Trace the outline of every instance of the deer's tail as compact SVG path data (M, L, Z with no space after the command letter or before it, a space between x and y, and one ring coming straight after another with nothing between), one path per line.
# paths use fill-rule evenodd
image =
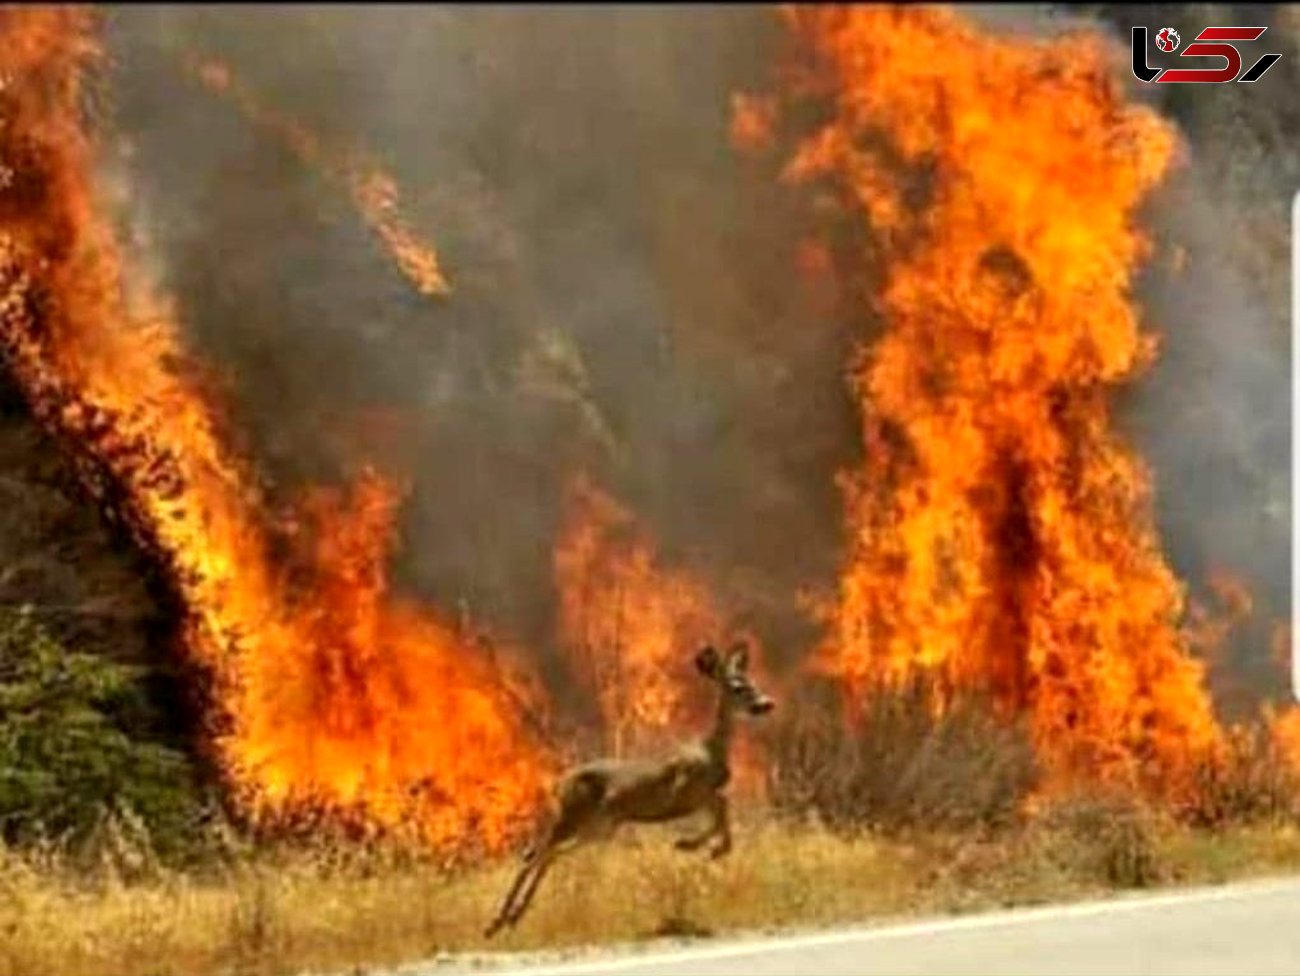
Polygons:
M604 797L609 780L596 770L578 770L566 778L560 785L558 796L561 812L572 808L598 805Z

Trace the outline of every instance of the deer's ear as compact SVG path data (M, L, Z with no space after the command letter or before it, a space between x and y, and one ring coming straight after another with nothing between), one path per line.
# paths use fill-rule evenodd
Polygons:
M715 648L711 645L707 645L696 654L695 665L701 673L709 677L716 677L718 670L719 656Z
M747 642L743 641L737 641L731 648L728 654L728 663L729 667L738 671L743 672L747 671L749 663L749 651Z

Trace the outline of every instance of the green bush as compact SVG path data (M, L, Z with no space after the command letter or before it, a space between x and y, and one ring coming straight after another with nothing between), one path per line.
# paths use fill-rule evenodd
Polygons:
M184 843L200 815L200 795L190 758L147 737L151 706L142 691L141 672L99 657L65 650L27 611L0 611L0 839L12 845L49 837L75 841L88 838L106 818L125 816L142 827L159 851Z

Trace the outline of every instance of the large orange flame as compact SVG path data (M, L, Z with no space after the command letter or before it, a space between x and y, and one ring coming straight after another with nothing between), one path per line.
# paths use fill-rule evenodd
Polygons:
M736 100L734 144L750 152L779 145L778 131L812 117L820 127L799 139L785 173L790 181L827 183L856 249L807 242L799 251L803 274L820 277L842 268L879 307L858 309L865 329L850 388L862 407L863 466L845 479L847 552L820 659L853 695L924 668L950 686L988 689L1006 710L1029 712L1040 751L1056 772L1176 789L1195 764L1223 742L1192 645L1221 638L1224 624L1186 615L1182 590L1159 553L1147 470L1111 427L1112 391L1141 373L1156 350L1140 329L1128 291L1147 248L1134 214L1171 163L1176 139L1154 114L1124 101L1100 41L1087 35L1047 41L990 38L954 13L926 8L795 9L786 14L805 58L780 95ZM94 185L95 149L78 110L85 74L98 60L94 18L82 8L0 10L0 354L40 420L69 445L87 485L160 562L184 609L183 647L212 677L215 753L250 813L275 816L318 806L385 826L413 822L436 845L472 837L498 847L537 803L552 762L524 722L531 689L460 629L391 591L386 571L401 490L371 470L345 490L310 490L290 517L269 511L252 468L221 435L219 406L184 348L173 311L127 270ZM700 579L664 565L649 535L619 503L581 477L571 485L569 516L554 552L562 640L618 754L674 740L708 714L689 656L697 644L725 639L726 617ZM408 278L424 294L446 291L435 253L398 219L393 181L367 161L327 149L312 131L262 105L219 61L192 68L347 191ZM1270 720L1275 744L1300 767L1300 719L1293 711ZM1228 610L1245 614L1249 596L1225 579L1218 588Z
M1286 768L1300 776L1300 706L1292 705L1268 715L1268 726L1272 742Z
M318 135L301 122L263 103L249 87L236 78L228 64L216 58L191 56L185 59L185 67L210 91L230 98L249 120L281 141L305 164L316 168L332 182L344 188L357 210L411 286L420 294L434 296L447 295L450 290L436 250L409 227L399 210L399 191L395 179L377 164L355 151L346 152L330 149Z
M1031 710L1037 742L1056 770L1172 784L1219 736L1202 672L1179 629L1184 595L1160 553L1153 526L1149 473L1111 427L1111 391L1140 372L1153 356L1153 342L1141 332L1129 293L1132 274L1147 249L1134 212L1165 171L1175 150L1174 132L1151 112L1125 101L1100 38L1077 34L1050 41L988 36L956 13L928 8L874 6L786 11L807 61L793 75L782 116L812 100L822 109L820 128L799 142L785 173L793 181L823 180L835 187L845 216L868 226L876 249L848 257L862 275L880 275L880 338L863 343L851 386L862 407L864 462L847 487L848 554L830 624L828 662L854 690L920 666L959 686L980 685L1009 708ZM762 144L751 109L737 137L744 144Z
M318 493L309 497L284 547L246 465L223 445L211 399L191 373L172 315L126 274L109 222L99 208L93 179L95 150L78 112L85 74L98 60L94 16L80 8L10 8L0 13L0 50L7 73L0 97L0 156L5 166L0 198L0 350L40 420L62 436L79 460L86 481L164 564L185 610L184 646L211 674L220 720L214 726L216 753L252 813L280 814L310 802L387 826L410 820L435 844L474 836L489 846L503 843L515 820L537 802L547 759L524 733L517 703L500 671L436 616L387 594L384 564L398 496L392 485L369 473L348 493ZM285 547L293 552L288 560L272 555Z
M750 672L762 687L772 690L772 677L765 667L761 648L752 636L734 629L702 580L683 570L666 566L648 532L632 514L583 474L569 482L567 517L554 551L554 570L559 593L559 638L587 692L595 699L612 754L649 753L671 747L686 736L701 733L712 718L713 692L693 669L694 651L706 643L724 647L736 638L745 638L750 649ZM752 736L740 735L733 740L732 765L737 792L752 798L761 794L764 785L762 744Z
M554 552L554 566L559 595L560 641L570 652L578 675L596 701L613 750L618 753L676 737L700 719L700 696L691 693L698 685L692 667L692 649L721 639L722 618L705 588L687 574L662 567L653 544L631 514L583 475L570 481L568 515Z

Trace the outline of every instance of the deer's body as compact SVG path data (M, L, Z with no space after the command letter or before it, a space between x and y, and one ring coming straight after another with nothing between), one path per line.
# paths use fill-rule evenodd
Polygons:
M729 778L729 769L714 769L702 747L684 748L661 760L623 760L599 759L576 768L565 777L557 791L562 811L591 808L595 818L619 822L653 823L675 820L700 810L710 795L724 786Z
M696 665L700 672L718 684L720 690L716 720L706 739L683 745L660 760L598 759L574 768L561 779L555 790L556 813L545 832L524 856L524 862L486 935L490 937L505 925L515 925L527 909L543 876L560 853L582 842L607 838L623 823L660 823L678 820L708 810L711 820L702 834L677 840L678 849L694 850L716 837L710 856L723 857L732 847L725 789L730 779L729 752L735 711L764 715L773 705L746 677L747 655L742 648L734 648L724 661L710 646L697 654Z

